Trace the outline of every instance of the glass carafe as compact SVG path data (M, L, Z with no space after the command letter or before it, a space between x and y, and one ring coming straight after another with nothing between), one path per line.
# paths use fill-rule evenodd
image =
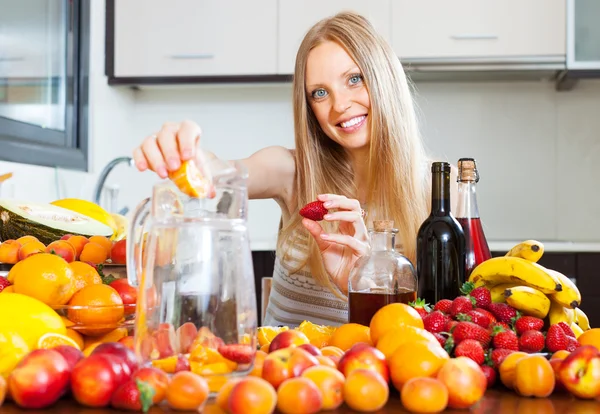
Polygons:
M401 302L407 304L416 299L417 285L417 277L412 263L404 256L395 250L395 237L398 231L393 228L393 221L383 220L374 222L374 228L370 230L371 246L370 254L359 259L349 278L349 322L369 326L372 317L379 309L388 304Z
M127 249L127 269L129 284L139 287L134 339L136 354L141 363L153 365L171 373L181 370L190 370L207 378L212 396L229 377L246 374L252 369L256 350L257 314L253 267L247 228L247 175L241 163L226 163L215 159L210 163L214 198L197 198L185 196L171 181L160 182L153 187L152 197L143 201L136 209L129 233Z

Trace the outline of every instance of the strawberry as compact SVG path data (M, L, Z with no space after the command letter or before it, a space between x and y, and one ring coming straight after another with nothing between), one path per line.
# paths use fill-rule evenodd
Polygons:
M507 323L503 322L497 322L491 326L492 329L498 326L503 328L505 330L511 330L511 328Z
M566 322L559 322L557 325L561 327L561 328L568 337L571 337L576 338L576 336L573 331L570 327Z
M4 277L0 276L0 292L1 292L7 287L11 285L11 284L6 277Z
M451 333L458 324L459 322L449 319L446 325L445 331Z
M301 216L315 221L319 221L323 220L324 214L328 214L328 210L324 207L323 202L319 201L313 201L304 206L299 212Z
M436 303L433 309L433 310L437 310L442 312L446 314L449 314L451 309L452 303L452 301L448 299L442 299Z
M490 324L490 320L487 316L480 312L475 310L471 310L465 314L458 314L457 319L461 321L469 321L477 324L485 328L488 328Z
M249 345L243 344L230 344L228 345L223 345L218 348L218 352L225 358L231 361L242 364L246 364L252 362L254 355L256 351Z
M498 327L493 329L493 344L494 348L499 349L508 349L516 351L520 350L519 349L519 342L517 337L514 331L510 330L506 330Z
M474 308L474 304L475 300L467 296L460 296L453 300L450 312L451 315L454 319L460 313L466 313Z
M515 330L520 337L525 331L533 330L537 331L541 331L544 325L544 321L538 318L530 316L523 316L518 318L514 324Z
M433 311L426 316L423 320L424 328L428 331L432 333L438 333L444 331L447 325L449 318L440 311Z
M581 346L576 338L567 336L567 341L568 341L566 350L570 352L572 352L576 350L577 348Z
M531 353L541 352L545 345L545 339L543 333L539 331L535 330L528 330L523 333L519 339L519 350L524 352Z
M138 379L129 379L115 390L111 397L111 406L117 409L126 410L147 412L152 405L155 392L154 388L147 383Z
M468 295L475 299L475 306L486 309L492 302L490 290L485 287L481 286L476 288L473 282L467 282L462 285L461 291L464 295Z
M506 357L516 351L508 349L492 349L490 357L491 363L494 368L498 368L503 361Z
M446 337L439 333L433 333L434 336L438 341L443 348L445 345L447 340Z
M517 311L510 306L504 303L493 303L488 306L488 310L495 316L498 321L508 323L512 322L510 321L517 316Z
M463 340L470 339L474 339L480 342L483 347L487 349L489 345L490 341L490 334L487 330L476 324L472 322L459 322L454 328L452 332L453 339L456 345L460 344Z
M415 301L409 302L410 307L411 306L418 312L422 319L423 319L428 315L431 310L429 304L426 304L424 299L419 298Z
M493 314L487 310L482 308L475 308L474 310L486 316L487 316L490 321L490 325L493 324L495 324L497 321Z
M469 358L476 362L478 365L482 365L485 361L485 353L483 348L480 342L474 339L467 339L460 342L456 347L454 352L455 357L464 356Z
M566 350L568 345L568 338L564 331L558 324L555 324L550 326L546 335L546 347L549 351L553 353L562 350Z
M495 384L496 380L496 372L494 368L488 365L483 365L480 367L486 378L487 382L487 386L488 390L490 388Z

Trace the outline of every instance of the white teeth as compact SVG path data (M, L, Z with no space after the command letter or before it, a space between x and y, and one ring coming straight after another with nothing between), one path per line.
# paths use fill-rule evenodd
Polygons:
M360 123L361 122L365 119L365 116L360 116L355 118L354 118L346 122L342 122L341 125L344 128L350 127Z

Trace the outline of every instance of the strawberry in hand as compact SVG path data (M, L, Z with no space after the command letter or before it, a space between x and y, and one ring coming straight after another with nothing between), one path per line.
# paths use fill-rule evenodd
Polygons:
M301 209L300 209L299 213L302 217L307 218L314 221L322 221L327 213L328 215L328 210L324 206L323 202L318 200L307 204Z

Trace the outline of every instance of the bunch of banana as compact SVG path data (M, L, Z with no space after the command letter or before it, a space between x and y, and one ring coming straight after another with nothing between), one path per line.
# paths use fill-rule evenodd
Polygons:
M527 314L538 318L543 319L548 315L551 304L550 299L543 293L537 289L526 286L517 286L505 290L505 295L506 301L510 306Z
M532 262L538 262L543 255L544 251L544 244L535 240L526 240L516 245L507 252L506 257L519 257L528 260Z

